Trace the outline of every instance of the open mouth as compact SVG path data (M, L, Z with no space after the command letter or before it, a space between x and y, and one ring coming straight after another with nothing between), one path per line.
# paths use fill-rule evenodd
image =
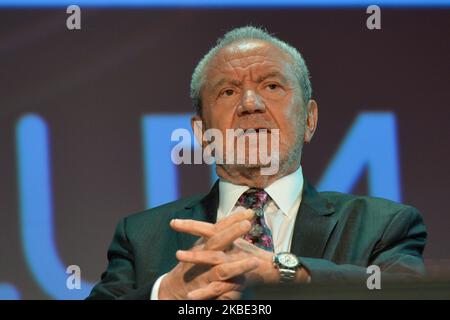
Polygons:
M245 135L250 135L257 134L255 135L264 134L269 134L271 133L271 129L270 128L262 127L257 127L255 128L240 128L236 130L240 130L239 131L237 135L238 138Z
M246 128L248 129L241 128L244 132L245 133L249 133L254 132L258 133L263 132L270 133L271 131L271 129L270 128L262 127L258 127L256 128Z
M257 133L262 132L270 133L271 131L271 129L269 128L256 128L254 129Z

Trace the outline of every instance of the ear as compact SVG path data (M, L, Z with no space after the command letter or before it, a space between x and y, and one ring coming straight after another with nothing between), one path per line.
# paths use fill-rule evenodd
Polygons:
M194 133L195 137L197 141L200 146L203 146L203 138L204 126L202 118L198 115L195 115L191 117L191 126Z
M304 141L305 143L309 143L311 141L317 127L318 117L318 106L316 101L311 99L308 103L307 105L306 116L306 123L304 137Z

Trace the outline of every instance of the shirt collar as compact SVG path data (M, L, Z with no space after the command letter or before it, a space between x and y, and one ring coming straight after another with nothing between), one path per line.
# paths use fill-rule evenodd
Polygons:
M266 191L285 215L289 215L294 202L301 193L303 188L303 180L302 167L300 166L296 171L277 180L264 189ZM245 185L237 185L227 181L220 179L219 184L219 210L225 217L231 212L240 196L250 188Z

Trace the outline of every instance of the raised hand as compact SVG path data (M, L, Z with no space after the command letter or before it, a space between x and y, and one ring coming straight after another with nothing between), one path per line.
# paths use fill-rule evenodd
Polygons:
M230 244L227 249L221 250L209 248L205 248L200 252L195 250L185 251L179 250L176 255L179 261L199 265L214 267L227 264L238 261L245 261L255 258L259 265L241 276L232 283L239 284L234 286L227 286L221 283L210 283L206 287L200 288L190 292L188 296L193 299L208 299L216 297L220 299L236 299L240 297L240 291L250 284L259 283L275 283L279 282L279 272L273 265L273 253L264 250L250 243L239 237ZM181 224L173 226L176 231L198 235L204 238L209 238L213 236L214 228L215 225L191 220L186 220ZM305 269L300 269L297 275L296 282L306 282L309 275ZM220 296L218 292L223 292ZM227 293L226 289L230 289Z
M158 295L160 299L183 299L196 298L195 293L193 297L188 294L200 288L208 287L216 293L216 297L228 292L239 289L242 285L239 280L242 275L258 267L258 260L252 256L247 259L241 259L215 265L201 264L195 264L188 262L181 261L163 278ZM200 255L204 252L222 252L232 247L235 240L241 237L249 231L251 227L249 220L254 216L252 210L247 210L228 217L215 224L211 224L192 220L171 220L171 228L178 229L188 230L193 235L203 236L193 248L186 252L195 252Z

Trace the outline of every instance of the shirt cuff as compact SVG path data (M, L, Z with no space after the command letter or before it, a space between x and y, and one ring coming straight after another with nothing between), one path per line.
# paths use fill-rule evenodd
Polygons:
M162 279L167 275L165 274L161 276L155 281L155 282L152 288L150 299L151 300L159 300L159 290Z

